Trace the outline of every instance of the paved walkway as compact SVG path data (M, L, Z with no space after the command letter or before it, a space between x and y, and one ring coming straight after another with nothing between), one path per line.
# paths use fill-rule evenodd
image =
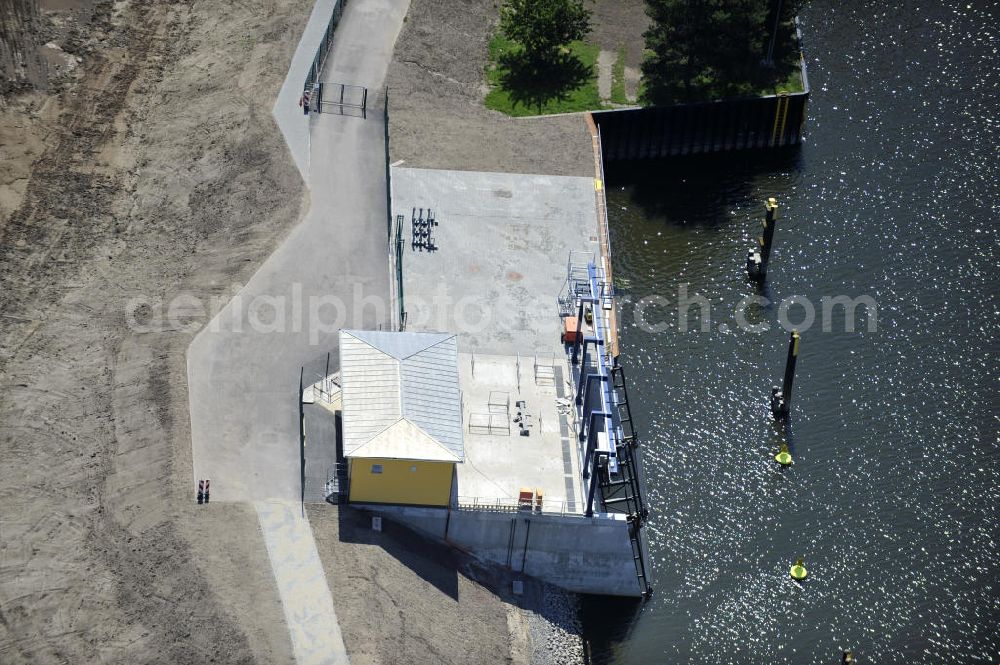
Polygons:
M193 341L187 354L192 433L194 479L211 478L214 501L249 501L272 498L297 499L300 495L298 393L299 369L336 347L338 328L372 329L387 325L390 317L383 118L378 93L368 95L373 108L366 118L332 115L297 115L278 121L312 122L309 176L311 207L305 219L215 319ZM380 91L409 0L355 0L347 3L324 74L324 80L367 86L371 91Z
M304 117L297 103L306 73L335 4L334 0L318 0L273 111L296 163L309 186L311 207L306 217L219 315L194 339L187 353L194 479L211 478L214 501L254 501L281 599L298 665L349 663L330 593L308 521L300 516L299 369L326 357L326 351L336 346L338 328L376 328L389 322L389 290L384 129L379 96L368 97L375 107L366 119L328 115ZM323 76L326 81L365 86L374 92L381 89L410 0L353 0L346 5Z
M309 182L309 126L302 111L298 106L298 100L302 94L306 75L312 63L318 47L325 34L329 20L336 5L345 0L316 0L312 12L295 51L287 74L274 105L272 112L304 181Z
M308 520L301 516L299 505L293 502L273 501L259 501L255 506L282 601L286 622L289 628L297 665L345 665L349 662L327 582Z

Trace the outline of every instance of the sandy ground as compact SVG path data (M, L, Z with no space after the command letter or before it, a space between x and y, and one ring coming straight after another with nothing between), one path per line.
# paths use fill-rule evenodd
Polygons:
M184 291L207 297L245 279L299 217L303 187L271 119L269 108L309 8L307 2L226 3L96 3L93 17L78 20L65 46L81 56L77 83L5 102L0 116L4 195L0 231L0 506L0 661L5 663L112 662L290 662L290 645L254 512L249 507L216 505L198 509L192 497L184 353L192 332L178 329L140 335L126 327L126 303L134 296L163 300Z
M307 509L332 593L353 611L338 610L338 619L354 665L389 665L399 663L411 665L456 665L496 663L552 665L578 663L583 658L574 596L550 585L526 578L523 596L512 595L512 581L521 577L498 567L481 565L477 560L445 545L432 544L408 529L384 518L382 532L372 531L370 513L352 508L311 505Z
M516 119L485 109L482 102L486 92L484 76L489 36L498 20L498 4L493 0L412 0L407 21L397 43L388 77L390 101L390 147L392 160L405 160L406 166L443 169L587 176L593 176L593 157L590 137L581 114Z
M156 305L183 293L207 301L240 287L301 218L305 191L269 112L311 5L308 0L262 0L233 3L100 2L51 0L42 17L57 23L53 84L48 92L25 92L0 104L0 454L0 663L164 662L292 662L292 652L272 572L252 506L216 503L198 507L193 497L185 351L204 319L147 333L129 323L162 319ZM449 551L410 536L379 544L344 534L334 508L321 506L314 520L353 662L576 662L580 645L570 596L553 589L518 602L540 611L521 610L493 588L506 588L495 580L477 582L478 568ZM592 169L586 130L576 119L556 124L580 135L573 169ZM436 576L453 580L456 593L419 593ZM527 157L517 164L545 164L545 158ZM154 304L134 310L136 297Z
M487 90L484 73L488 55L488 41L499 19L499 3L494 0L412 0L407 20L395 50L388 78L390 101L390 147L392 160L403 160L408 167L587 176L593 176L593 158L590 137L581 114L532 118L511 118L482 106ZM626 46L626 92L631 99L637 94L644 32L648 24L643 0L598 0L590 4L593 29L587 40L607 52L606 87L610 95L610 70L620 46Z
M643 34L649 24L649 19L645 12L645 0L597 0L587 5L592 11L592 31L586 40L597 45L602 49L617 54L618 49L624 45L626 51L626 66L637 69L641 63L644 43Z

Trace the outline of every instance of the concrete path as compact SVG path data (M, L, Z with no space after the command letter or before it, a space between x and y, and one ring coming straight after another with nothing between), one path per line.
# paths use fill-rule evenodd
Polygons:
M313 61L317 48L324 36L330 18L336 5L344 0L316 0L312 12L295 51L287 74L274 105L272 112L304 180L309 183L309 147L310 141L308 123L298 102L302 94L306 75Z
M322 114L307 119L296 106L299 123L312 122L309 180L312 205L306 217L219 315L194 339L187 354L192 434L194 479L211 478L214 501L249 501L273 498L292 500L300 497L298 391L299 369L336 346L338 328L377 328L389 322L389 288L384 131L380 94L368 95L373 108L366 118ZM324 74L324 80L367 86L373 93L380 91L409 0L355 0L346 6Z
M299 505L293 502L271 501L259 501L255 505L282 602L286 622L289 628L297 665L347 665L349 661L337 619L328 585L308 520L301 516Z
M389 321L389 290L383 97L370 95L373 111L364 118L327 115L305 117L297 104L305 76L336 0L318 0L273 111L295 160L310 189L310 208L305 218L228 305L194 339L188 351L188 378L192 434L194 479L210 478L215 501L254 501L268 550L298 665L349 663L309 522L300 516L299 368L325 360L327 350L336 347L338 328L377 328ZM353 0L346 7L326 64L323 80L381 89L410 0Z
M611 97L613 69L617 56L615 52L605 50L601 50L598 55L597 63L598 75L598 90L600 98L604 102L609 102Z

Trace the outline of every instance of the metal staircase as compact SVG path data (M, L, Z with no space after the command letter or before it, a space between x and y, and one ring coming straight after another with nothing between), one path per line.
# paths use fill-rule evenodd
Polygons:
M628 402L627 390L623 367L615 362L611 369L611 377L617 409L618 432L617 443L618 473L608 475L602 479L602 501L606 511L626 514L629 524L629 534L638 581L645 597L653 592L647 576L645 544L642 539L641 530L649 514L642 495L641 464L639 458L639 441L633 423Z
M589 299L591 295L591 286L589 274L589 266L594 260L594 253L575 250L570 252L567 264L567 280L559 297L560 313L564 315L576 314L578 305L581 299Z
M346 461L335 462L333 466L327 469L327 477L324 489L324 500L330 503L335 504L346 503L347 501L349 487L348 482L348 466Z

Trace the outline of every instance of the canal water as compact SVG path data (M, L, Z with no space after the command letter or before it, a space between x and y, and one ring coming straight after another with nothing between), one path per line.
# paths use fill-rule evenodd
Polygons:
M777 156L753 153L607 168L615 278L622 293L623 354L635 419L642 438L648 501L653 511L647 527L655 593L643 606L595 599L584 610L594 663L839 663L840 649L853 648L862 663L1000 663L1000 467L998 463L1000 296L998 233L1000 218L1000 8L990 2L927 2L811 2L801 14L812 90L805 145ZM804 329L788 427L775 426L767 406L771 384L780 382L789 335L779 322L779 302L800 295L816 305L816 322ZM764 198L774 196L782 206L767 284L761 292L744 279L744 258L759 228ZM850 333L841 310L823 331L822 296L870 296L877 304L877 329L870 332L862 309ZM711 301L710 331L701 333L698 306L690 307L688 331L681 331L676 303L681 286ZM742 309L749 324L766 324L765 332L746 332L737 326L737 302L759 292L773 304ZM801 555L810 574L804 585L791 581L788 568ZM796 463L781 471L772 458L787 441ZM789 321L801 324L806 309L798 304L787 311ZM636 323L637 308L649 326Z

